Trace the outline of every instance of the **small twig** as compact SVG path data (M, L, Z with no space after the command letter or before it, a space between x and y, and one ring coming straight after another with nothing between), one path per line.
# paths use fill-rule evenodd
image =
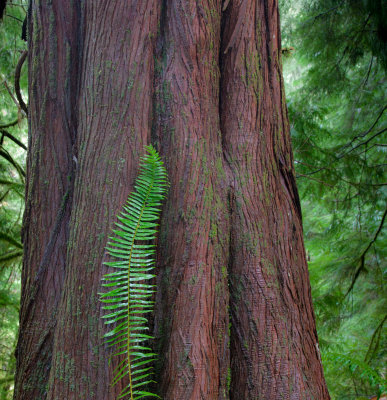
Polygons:
M380 340L381 333L383 326L387 319L387 314L386 314L383 319L378 325L373 334L365 357L363 362L369 363L377 350ZM373 349L372 348L375 341L376 338L376 343Z
M15 97L12 92L6 81L3 82L3 83L8 92L15 104L18 108L20 110L21 110L23 115L26 116L27 116L25 112L20 107L20 105Z
M321 180L317 179L305 174L299 174L295 177L298 179L299 178L305 177L305 178L313 180L326 186L333 188L335 186L330 184L329 184Z
M371 56L371 61L370 61L368 70L365 78L361 86L364 88L368 81L372 67L374 58L375 57Z
M351 284L344 297L346 297L352 290L360 274L365 267L365 257L368 251L375 242L378 236L381 231L385 221L387 213L387 208L386 208L382 217L381 223L380 224L373 238L368 245L361 255L358 260L359 260L360 264L356 271L351 283Z
M302 176L306 177L312 175L313 175L323 170L327 169L331 169L331 168L327 166L323 166L325 167L322 167L318 169L311 172L306 173L302 175ZM297 162L301 164L303 163L299 162ZM297 176L298 178L298 175Z
M22 23L23 23L23 20L19 19L19 18L9 14L6 14L6 17L9 17L18 21Z
M6 197L7 197L11 190L9 188L0 198L0 202L1 204Z
M14 126L20 122L19 118L17 118L17 119L11 122L4 124L0 124L0 129L3 129Z
M328 14L337 9L343 4L343 0L340 4L327 10L316 15L310 18L303 22L302 27L303 27L309 23L310 21L314 21L313 22L323 16Z
M316 170L309 172L306 173L301 176L306 177L313 175L323 170L327 170L325 169L331 170L332 168L328 166L322 166ZM316 167L312 165L298 160L293 161L297 164L305 165L306 166L312 168ZM297 177L298 179L298 174Z
M24 9L24 4L20 3L10 2L9 0L8 4L11 6L18 6Z
M23 169L12 157L4 148L5 147L1 147L0 150L0 156L4 158L6 160L12 165L13 165L18 172L23 181L24 181L25 175L26 175L24 170Z
M342 150L348 148L346 147L350 147L354 141L360 138L362 138L369 134L375 127L382 116L384 112L387 108L387 105L385 105L382 109L378 115L376 119L370 128L366 131L357 135L348 143L342 147Z
M341 176L337 176L337 179L345 182L353 186L373 186L378 187L387 185L387 183L377 183L355 182L349 181L344 178ZM328 166L326 166L318 169L309 173L302 174L298 174L295 178L304 177L310 179L312 179L323 184L327 185L331 187L334 187L334 185L330 185L327 183L311 177L309 176L326 169L329 170L335 169ZM313 167L312 165L295 159L295 163L298 164L304 165L308 167ZM383 146L387 146L387 145L380 145Z
M8 376L4 377L6 378L1 378L0 380L0 384L2 385L6 383L11 383L14 379L14 375L10 375Z
M336 69L338 69L345 56L348 50L350 52L350 56L353 52L353 48L355 48L358 43L359 40L363 37L362 35L366 27L371 16L369 13L362 28L360 31L355 31L355 33L350 39L342 54L341 58L339 60L336 64ZM352 43L352 49L351 46L350 46Z
M22 67L28 53L26 49L22 54L16 66L15 73L15 90L16 96L18 100L20 108L24 111L27 116L28 114L28 109L22 97L20 89L20 76Z
M10 139L19 146L23 148L25 150L27 150L27 148L24 144L11 134L9 132L4 129L1 129L0 127L0 131L4 136L9 138Z
M18 248L23 249L21 242L9 235L5 232L0 231L0 240L4 241Z
M367 144L376 137L385 132L386 130L387 132L387 128L385 128L380 131L376 133L365 141L360 143L353 147L341 156L338 158L340 158L348 154L359 147Z
M377 186L375 187L383 186L387 185L387 183L372 183L360 182L355 182L344 179L346 178L341 177L337 178L351 185L356 187L361 186Z

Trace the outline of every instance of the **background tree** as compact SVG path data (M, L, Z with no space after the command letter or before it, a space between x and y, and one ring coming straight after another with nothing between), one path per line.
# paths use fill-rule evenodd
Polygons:
M16 364L14 354L18 324L20 289L20 278L22 247L20 239L21 222L24 205L24 164L26 149L26 124L23 120L23 113L17 106L16 95L14 89L14 80L15 70L22 52L26 46L20 39L20 30L25 13L21 5L9 6L0 23L0 399L5 400L11 399ZM21 86L26 88L27 78L26 69L21 70Z
M282 7L285 46L294 48L292 55L286 59L285 70L292 136L295 150L296 170L303 204L306 245L310 259L309 263L323 362L331 395L335 398L351 398L375 394L386 390L384 366L386 362L386 238L385 234L386 206L386 142L387 116L386 112L387 8L384 1L302 1L283 2Z
M31 2L31 17L28 22L29 42L29 147L27 165L26 207L22 239L25 246L15 399L56 398L113 398L121 389L108 387L114 365L108 365L109 351L102 343L103 327L98 297L100 276L105 272L103 249L116 214L130 190L144 144L152 141L160 149L169 171L171 188L162 219L158 260L160 265L154 329L160 354L158 371L159 389L165 399L284 398L329 398L322 374L303 243L299 200L295 185L281 69L278 6L276 1L194 2L169 1L162 4L156 1L78 2L70 5L60 1Z

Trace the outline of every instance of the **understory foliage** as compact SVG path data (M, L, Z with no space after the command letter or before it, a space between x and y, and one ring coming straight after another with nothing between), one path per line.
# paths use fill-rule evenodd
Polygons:
M20 290L20 278L22 251L20 234L24 202L24 194L25 174L24 167L26 152L26 117L17 105L14 83L15 68L26 45L20 38L22 24L25 14L22 1L18 1L18 5L8 5L0 23L0 400L8 400L12 398L13 390L13 382L16 364L14 355L18 325L18 321ZM23 97L26 98L27 76L25 65L21 71L20 82Z
M284 71L298 186L302 200L305 237L308 256L313 298L325 374L332 399L358 399L386 392L386 361L387 351L386 330L387 322L386 270L387 240L386 234L387 194L386 155L387 147L387 91L386 78L387 56L387 3L381 0L296 0L291 2L282 0L283 47L292 49L284 59Z
M152 363L156 356L146 344L152 337L145 333L148 329L148 321L145 314L153 312L153 300L154 286L150 282L153 278L155 246L152 242L156 237L160 209L167 187L167 174L163 163L155 149L151 146L146 146L147 153L141 160L140 173L135 182L135 191L130 194L122 212L118 216L117 229L113 230L114 235L110 237L106 250L115 260L104 263L110 268L116 270L103 276L104 287L114 288L108 292L101 294L101 300L107 313L103 317L107 325L113 325L112 329L105 335L106 343L114 347L115 355L122 359L115 370L113 385L122 379L127 378L128 382L120 396L133 400L150 396L159 397L142 389L151 382Z

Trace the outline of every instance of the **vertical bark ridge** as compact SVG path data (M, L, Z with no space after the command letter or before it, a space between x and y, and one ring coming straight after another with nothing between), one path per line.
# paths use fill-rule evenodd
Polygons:
M80 54L79 47L81 42L77 27L80 26L79 16L71 7L67 7L63 2L39 2L31 1L29 15L29 85L29 141L27 161L26 207L24 216L22 238L25 251L22 274L22 289L19 336L17 348L17 373L15 379L14 399L28 399L45 398L48 375L51 365L53 337L56 321L56 314L62 289L66 262L65 256L68 237L68 221L70 216L73 184L73 145L75 140L77 127L76 103L79 71L78 59Z
M230 291L231 334L231 382L230 399L329 399L323 376L311 298L308 273L303 243L300 207L294 175L290 139L280 61L280 37L277 0L238 0L230 3L224 13L221 59L221 126L225 156L232 172L231 183L232 196L231 236Z
M119 361L116 356L109 361L111 350L104 343L103 336L106 330L100 317L103 313L98 297L101 276L108 271L103 265L105 243L118 213L133 187L134 178L137 174L139 159L150 139L153 91L153 50L157 29L159 10L158 1L96 1L84 1L84 28L83 55L81 68L78 117L79 123L77 142L77 166L75 174L73 209L69 226L69 237L67 249L67 264L64 287L57 319L52 365L48 388L47 399L96 399L103 400L117 398L126 381L111 387L113 372Z
M158 61L156 82L155 121L154 139L160 143L161 154L165 157L171 185L162 220L160 233L158 291L156 304L155 333L160 355L159 372L163 400L188 399L227 399L227 372L229 359L228 338L228 290L227 286L228 230L227 199L219 125L219 73L218 60L220 36L221 1L190 2L173 0L165 1L157 57Z

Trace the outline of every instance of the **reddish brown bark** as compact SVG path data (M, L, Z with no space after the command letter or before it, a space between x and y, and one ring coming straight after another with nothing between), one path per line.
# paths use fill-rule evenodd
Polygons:
M156 337L160 342L161 364L162 370L160 376L161 392L164 399L224 399L228 397L226 380L229 361L228 338L228 296L227 283L228 243L228 213L219 122L219 75L218 58L220 42L221 1L184 2L171 0L165 3L158 58L161 72L157 78L156 121L156 131L155 140L161 143L161 151L166 160L171 186L161 225L159 290L156 324Z
M106 240L117 213L131 190L144 144L153 142L165 159L171 185L163 213L158 249L158 267L154 345L161 356L156 366L157 390L164 400L225 399L328 399L320 361L302 235L300 208L295 185L287 117L279 57L280 44L277 2L270 0L225 1L134 0L66 2L44 0L32 5L29 60L30 68L30 136L26 216L23 235L26 252L23 270L23 292L15 399L115 399L121 388L109 386L117 359L109 363L110 350L103 343L102 311L98 300Z
M17 370L15 386L15 399L36 399L45 397L46 377L51 366L53 338L56 322L56 315L63 283L66 260L66 250L68 239L68 223L71 210L74 163L72 157L76 126L77 88L78 54L77 35L78 17L75 9L68 7L61 1L50 6L43 3L33 5L33 20L29 25L30 38L29 55L29 111L32 116L29 120L29 145L27 167L26 205L22 237L24 245L24 266L22 276L22 290L19 337L17 351ZM58 14L63 18L58 21Z
M23 290L20 337L18 347L18 372L15 399L115 399L121 387L110 388L114 364L108 365L110 352L103 344L103 330L98 295L103 268L104 247L115 216L130 192L144 144L149 143L152 120L151 109L153 94L153 51L158 19L158 2L117 2L111 8L109 0L70 6L59 0L31 6L33 26L30 36L30 66L30 99L32 144L29 148L28 178L29 184L25 222L24 243L27 252L23 270ZM43 263L42 254L50 244L49 238L55 230L56 218L59 232L55 237L49 259ZM35 276L42 263L49 272L39 273L36 285L29 283ZM35 176L41 179L40 186L35 185ZM57 178L56 165L62 174ZM72 79L77 81L72 91ZM73 36L66 35L66 28Z
M230 3L225 13L221 56L222 74L221 97L221 125L226 159L231 169L231 191L232 195L230 280L231 304L231 384L230 399L329 399L322 372L303 241L300 204L295 181L280 58L280 30L277 0L255 1L241 0Z
M153 74L153 45L157 27L157 1L137 2L118 1L112 5L111 1L88 1L83 10L83 48L80 80L78 125L76 145L78 161L75 176L74 198L71 217L65 280L57 320L57 327L54 339L53 360L49 378L47 399L62 399L65 393L67 399L102 399L117 398L122 388L119 384L113 388L109 385L116 360L108 367L109 353L103 343L104 328L100 318L101 313L98 295L101 290L102 263L107 236L117 213L127 198L137 171L139 158L145 145L150 139ZM70 369L71 377L67 377L66 368Z

